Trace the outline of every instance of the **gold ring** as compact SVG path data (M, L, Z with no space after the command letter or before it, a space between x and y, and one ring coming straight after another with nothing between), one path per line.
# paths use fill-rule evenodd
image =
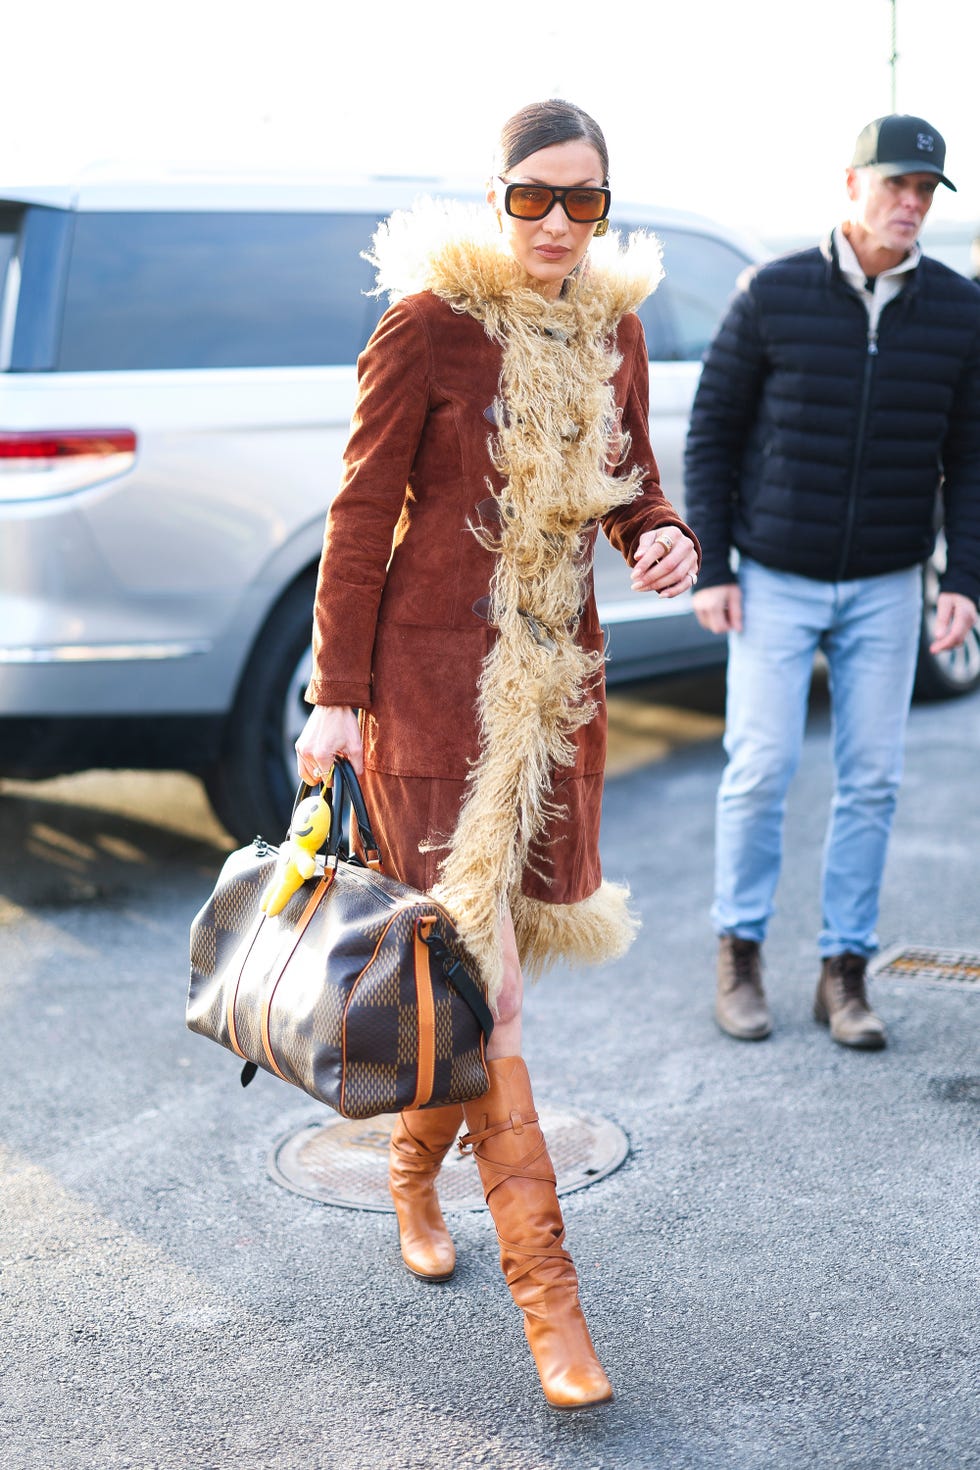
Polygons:
M322 773L320 768L318 765L314 765L311 769L315 780L320 780Z
M673 540L667 531L661 531L656 534L655 539L663 545L665 550L665 555L669 553L673 547Z

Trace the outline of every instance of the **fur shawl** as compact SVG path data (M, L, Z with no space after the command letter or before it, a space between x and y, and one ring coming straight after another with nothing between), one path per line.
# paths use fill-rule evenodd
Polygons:
M477 320L503 351L491 457L505 484L498 496L501 529L493 540L474 528L496 554L488 617L500 633L483 666L478 689L480 749L434 893L453 914L482 971L491 1001L499 992L503 971L500 943L501 914L510 905L523 964L531 974L557 959L600 961L623 954L638 927L627 907L628 890L605 882L583 903L552 906L521 894L521 876L546 820L554 814L553 774L574 761L573 734L596 714L595 688L604 656L583 649L577 638L588 525L641 491L643 470L632 464L619 430L611 382L619 363L614 344L616 324L648 295L662 276L659 243L647 235L632 236L624 250L615 234L592 242L588 255L558 301L547 301L504 247L490 210L424 201L409 213L395 214L377 233L371 258L377 269L378 290L395 298L425 289Z

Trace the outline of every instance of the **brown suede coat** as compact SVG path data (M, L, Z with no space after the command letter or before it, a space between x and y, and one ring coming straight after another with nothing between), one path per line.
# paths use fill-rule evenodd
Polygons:
M500 386L502 350L477 321L428 291L406 297L388 310L359 361L359 393L341 488L329 512L315 605L314 672L307 696L313 704L354 706L363 712L366 769L365 790L386 869L419 888L432 888L443 852L419 845L446 843L456 827L467 774L479 751L476 694L481 667L495 637L484 608L495 557L471 530L472 523L493 525L495 506L489 489L501 487L488 448ZM525 873L522 891L546 903L573 904L595 892L601 881L598 841L606 735L605 705L600 688L597 716L577 732L575 766L555 773L554 796L564 815L550 821ZM639 318L629 313L619 323L616 345L622 360L614 379L615 400L631 440L630 461L645 470L641 495L603 517L602 530L630 562L642 531L674 525L691 534L662 494L648 432L648 361ZM603 647L589 569L578 639L589 650Z

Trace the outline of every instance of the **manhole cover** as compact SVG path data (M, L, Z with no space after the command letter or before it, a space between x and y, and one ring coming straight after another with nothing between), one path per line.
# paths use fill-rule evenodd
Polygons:
M283 1187L311 1199L351 1209L394 1212L387 1185L389 1140L394 1114L361 1121L311 1122L281 1138L273 1147L266 1165L272 1178ZM539 1115L556 1173L558 1194L565 1194L597 1182L618 1168L628 1155L629 1143L624 1131L607 1119L576 1111L539 1108ZM486 1209L475 1161L452 1148L439 1174L439 1199L445 1211Z
M874 980L912 980L980 993L980 954L938 949L896 946L881 953L869 966L869 972Z

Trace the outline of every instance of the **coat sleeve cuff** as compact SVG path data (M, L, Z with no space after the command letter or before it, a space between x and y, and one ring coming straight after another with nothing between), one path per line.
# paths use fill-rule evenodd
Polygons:
M306 701L312 705L349 707L362 710L370 710L372 703L370 684L356 684L333 680L321 680L314 677L310 682L305 692Z
M730 558L724 556L719 556L716 552L712 554L705 554L702 545L702 561L699 575L698 586L700 590L710 586L735 584L738 580L737 572L732 569Z

